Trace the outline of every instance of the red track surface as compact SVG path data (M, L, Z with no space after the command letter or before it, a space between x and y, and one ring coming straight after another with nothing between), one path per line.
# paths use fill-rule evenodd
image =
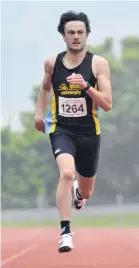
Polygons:
M85 229L77 229L71 231L75 232L73 237L74 247L73 252L60 254L58 252L59 230L55 229L10 229L6 228L2 230L2 268L73 268L139 268L139 229L95 229L91 228Z

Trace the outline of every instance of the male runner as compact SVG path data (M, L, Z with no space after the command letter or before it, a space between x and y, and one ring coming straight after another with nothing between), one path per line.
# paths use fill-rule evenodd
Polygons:
M35 116L35 126L37 130L44 132L49 133L52 148L58 167L60 175L59 183L56 196L56 201L60 216L61 228L61 236L59 252L67 252L71 251L73 247L71 230L70 229L70 217L72 197L72 185L74 189L74 207L79 210L85 205L85 201L90 198L93 193L98 164L100 145L100 128L97 113L99 107L108 112L112 107L112 99L110 77L110 71L108 62L103 58L97 55L92 54L86 51L86 41L88 36L91 31L88 17L83 13L76 13L71 11L61 15L60 21L58 27L58 32L62 35L67 47L66 51L60 53L55 57L51 57L45 61L44 66L45 76L38 97ZM49 98L52 90L52 108L44 120L44 114ZM74 181L76 171L77 173L77 180Z

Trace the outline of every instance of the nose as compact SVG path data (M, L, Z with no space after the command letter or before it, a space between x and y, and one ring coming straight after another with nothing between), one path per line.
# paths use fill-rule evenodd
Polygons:
M74 37L74 39L77 39L78 38L78 34L79 33L75 32Z

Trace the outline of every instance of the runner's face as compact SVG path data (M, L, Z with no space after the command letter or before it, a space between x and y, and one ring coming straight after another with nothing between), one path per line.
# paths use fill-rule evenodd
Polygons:
M65 30L63 38L67 45L67 47L70 51L75 52L79 52L83 50L86 44L87 37L86 28L84 22L80 21L71 21L67 23L66 24L64 30Z

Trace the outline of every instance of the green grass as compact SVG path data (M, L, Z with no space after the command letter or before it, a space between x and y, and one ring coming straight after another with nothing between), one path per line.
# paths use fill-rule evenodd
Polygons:
M85 228L93 227L98 228L111 227L139 227L139 214L127 214L129 215L117 216L96 216L72 218L71 222L71 226L74 227L87 227ZM57 220L51 220L43 222L27 221L18 223L12 223L2 224L2 227L24 228L25 227L59 227L59 221Z

